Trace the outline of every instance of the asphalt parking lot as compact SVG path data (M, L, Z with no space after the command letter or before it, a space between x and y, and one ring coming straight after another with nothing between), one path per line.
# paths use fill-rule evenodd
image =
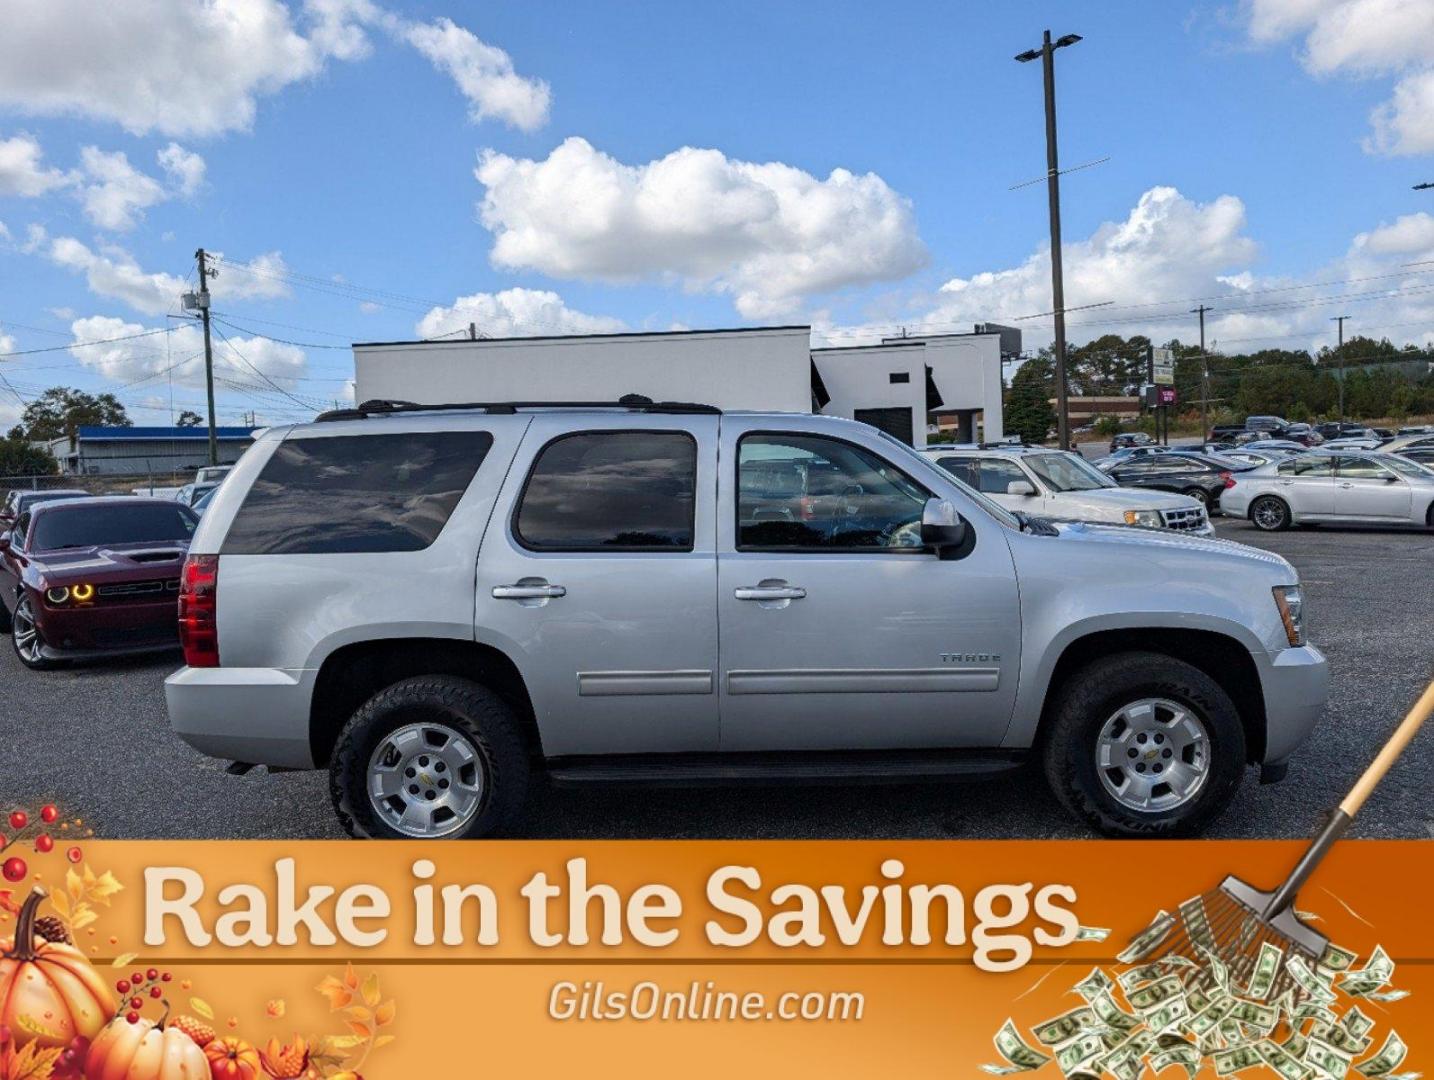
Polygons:
M56 800L107 838L326 838L342 835L330 808L325 773L232 776L170 735L161 687L177 656L36 674L21 668L8 644L0 644L0 678L5 688L0 803ZM1259 534L1245 522L1217 520L1219 535L1280 552L1296 565L1307 588L1308 633L1332 661L1333 689L1329 710L1281 784L1261 787L1252 768L1236 800L1210 833L1222 837L1304 837L1315 829L1322 813L1334 806L1434 671L1434 533L1327 527L1274 535ZM974 783L888 786L697 789L546 789L535 799L528 835L555 838L1044 838L1088 835L1061 811L1034 770ZM1416 741L1354 824L1355 836L1434 838L1434 730Z

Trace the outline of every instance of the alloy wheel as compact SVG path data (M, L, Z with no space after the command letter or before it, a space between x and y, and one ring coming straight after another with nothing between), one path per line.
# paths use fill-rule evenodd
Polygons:
M24 661L31 664L40 664L44 661L43 650L44 644L35 621L31 598L27 595L20 598L12 619L12 639L15 650Z
M367 789L371 806L381 820L406 837L435 838L461 833L479 812L486 794L487 782L483 757L469 736L442 722L422 722L403 725L383 738L371 755L367 772Z
M1212 755L1210 736L1203 719L1188 707L1164 698L1143 698L1125 705L1107 719L1097 737L1095 750L1097 770L1103 788L1124 808L1141 812L1166 812L1182 806L1198 797L1210 774Z
M1265 530L1279 530L1286 522L1286 512L1282 504L1274 499L1267 498L1259 501L1253 511L1253 519L1256 525Z

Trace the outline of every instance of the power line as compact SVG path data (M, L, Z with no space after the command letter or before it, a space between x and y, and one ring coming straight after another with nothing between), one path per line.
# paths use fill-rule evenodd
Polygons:
M76 348L81 348L139 339L173 332L174 328L163 328L135 334L119 336L105 339L99 339L83 341L76 341L66 345L38 348L0 353L0 359L43 353L66 351Z

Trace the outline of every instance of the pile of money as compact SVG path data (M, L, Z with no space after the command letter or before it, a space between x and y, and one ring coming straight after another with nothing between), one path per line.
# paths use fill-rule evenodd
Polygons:
M1108 973L1098 966L1070 989L1083 1003L1032 1028L1029 1042L1009 1018L993 1038L1004 1063L981 1066L995 1077L1036 1070L1052 1062L1070 1080L1097 1080L1107 1073L1119 1080L1138 1080L1148 1067L1157 1073L1177 1064L1192 1078L1207 1064L1219 1077L1267 1066L1285 1080L1345 1080L1351 1071L1368 1080L1420 1080L1417 1072L1398 1073L1408 1048L1392 1029L1373 1053L1375 1022L1359 1007L1360 1002L1392 1002L1408 995L1390 986L1395 964L1378 945L1361 966L1357 954L1332 944L1314 962L1266 940L1233 968L1219 957L1199 896L1181 905L1177 916L1163 911L1117 957L1121 967ZM1195 956L1168 953L1149 960L1182 921ZM1093 932L1081 939L1100 940Z

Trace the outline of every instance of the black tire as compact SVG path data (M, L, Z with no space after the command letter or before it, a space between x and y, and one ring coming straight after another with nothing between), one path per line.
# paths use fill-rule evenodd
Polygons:
M13 624L9 610L3 601L0 601L0 635L9 635L12 631Z
M39 651L44 645L43 637L34 622L31 612L32 599L26 592L22 592L17 601L15 617L18 627L12 621L11 632L11 642L17 659L27 668L38 671L49 670L59 666L57 661L45 657Z
M1210 505L1210 499L1207 493L1204 489L1197 487L1193 487L1183 491L1181 494L1195 499L1208 509Z
M1281 498L1271 495L1263 495L1256 498L1249 507L1249 519L1259 530L1271 532L1282 531L1289 528L1292 522L1292 516L1288 504Z
M341 732L330 762L330 791L333 805L343 827L353 836L363 838L412 839L381 818L369 798L367 787L369 763L385 737L413 723L438 723L461 734L477 752L484 790L476 813L460 830L443 835L443 839L466 839L502 835L514 829L522 819L528 797L532 767L517 715L498 695L476 682L453 676L435 675L410 678L393 684L369 699L348 721Z
M1196 834L1226 808L1243 777L1247 757L1243 726L1232 700L1212 678L1189 664L1159 653L1126 652L1096 660L1075 673L1058 690L1043 732L1041 751L1046 778L1054 794L1066 809L1104 835L1119 837L1178 837ZM1146 698L1165 699L1186 709L1203 724L1209 745L1208 768L1201 785L1185 803L1159 812L1136 811L1117 800L1100 779L1096 753L1100 731L1123 707Z

